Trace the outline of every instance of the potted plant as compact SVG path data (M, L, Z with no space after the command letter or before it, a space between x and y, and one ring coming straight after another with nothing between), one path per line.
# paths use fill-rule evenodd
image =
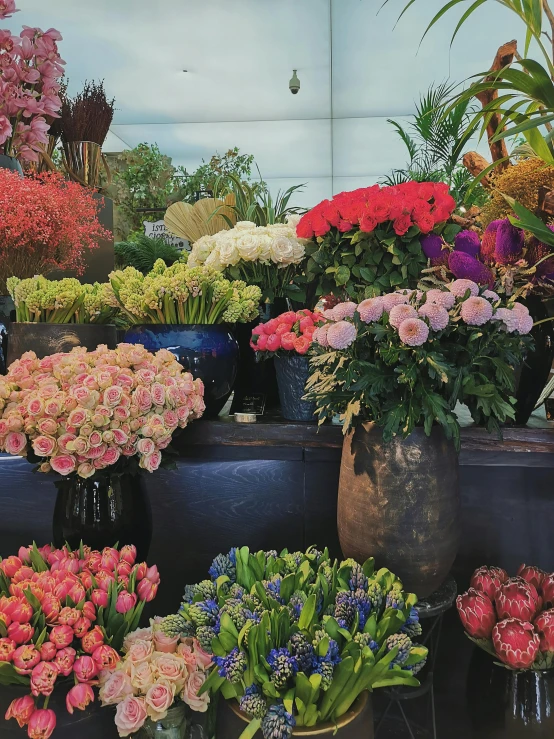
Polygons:
M466 403L475 422L491 431L500 431L500 424L514 417L513 399L514 369L532 343L528 335L534 323L526 307L512 299L508 301L468 280L456 280L447 286L426 292L400 291L354 303L345 303L323 314L329 322L315 331L312 362L314 372L308 382L306 399L316 403L320 422L338 413L344 422L344 440L339 488L338 527L343 554L359 559L374 554L395 570L410 589L426 596L439 587L447 575L456 555L460 530L457 451L460 444L460 428L454 409L457 402Z
M156 566L149 567L145 562L137 562L137 549L131 545L94 550L81 543L78 549L29 546L20 548L17 556L8 556L0 564L0 712L10 722L2 727L2 737L23 735L10 719L15 719L21 728L26 727L29 737L49 738L58 724L57 737L70 739L90 721L104 735L109 722L98 725L103 716L94 710L95 695L93 688L103 671L116 666L127 634L137 627L145 605L155 597L160 579ZM83 716L73 716L75 711L83 711Z
M58 547L66 543L76 547L83 538L98 549L122 539L137 545L141 557L146 557L152 534L150 507L140 471L154 472L164 462L163 453L170 443L173 433L201 415L204 409L202 382L183 370L170 352L162 350L153 355L141 346L121 344L114 351L101 346L91 353L80 347L67 354L56 354L40 360L31 351L12 364L6 376L0 378L0 450L13 455L25 456L43 473L55 473L58 492L54 514L54 540Z
M480 658L479 650L475 653L468 675L468 708L478 736L488 739L495 739L506 736L531 737L551 737L554 729L554 718L551 709L554 694L554 574L549 574L537 567L521 565L516 577L509 577L504 569L497 567L480 567L473 573L469 590L457 598L458 613L468 637L490 656Z
M382 187L378 185L338 194L330 200L324 200L300 219L296 231L297 237L311 240L306 246L306 279L314 288L316 302L318 297L333 293L344 299L364 299L398 288L415 288L426 262L419 239L420 234L457 232L460 228L454 224L446 225L456 205L445 183L424 182L420 183L411 181L394 186Z
M103 706L116 706L115 723L120 737L132 735L142 739L185 739L189 725L187 713L206 713L211 699L208 694L198 695L207 677L208 672L213 663L213 656L205 652L195 638L174 636L168 637L161 628L161 618L151 621L151 627L138 629L126 637L123 646L124 657L100 675L100 686L99 697Z
M220 713L217 734L222 739L237 739L263 735L264 739L315 734L334 734L338 727L344 737L373 736L373 717L367 692L377 687L419 684L415 676L424 665L428 649L414 645L410 637L421 633L415 606L417 596L403 592L401 581L385 568L375 572L373 559L362 566L352 560L332 561L326 551L251 553L247 546L216 557L210 569L210 578L187 588L179 614L166 618L162 626L168 635L193 634L206 651L213 652L215 665L200 692L220 693L227 700Z
M318 313L314 313L308 309L297 311L290 311L257 326L252 331L251 346L260 361L270 357L274 359L282 414L285 419L295 421L310 421L314 419L315 404L306 402L303 398L306 382L310 374L309 363L307 354L312 342L312 337L318 322L323 317Z
M40 29L25 26L19 37L14 35L8 29L0 30L0 46L2 53L2 67L0 71L1 94L0 99L0 167L23 174L19 160L26 162L38 162L48 142L48 132L51 121L57 117L61 104L59 93L61 88L60 83L65 63L59 55L57 43L63 37L53 27L44 32ZM5 0L0 10L0 21L9 18L16 10L14 0Z
M168 268L162 260L157 260L151 273L145 276L132 267L111 273L110 278L114 294L130 327L125 334L125 341L140 344L153 351L163 348L170 349L182 364L202 379L205 389L206 415L218 415L232 392L238 366L238 345L229 328L230 323L250 321L257 313L261 290L240 280L230 281L221 273L207 266L192 267L180 261Z
M69 351L75 346L83 346L92 351L102 344L114 350L117 342L116 328L113 322L118 311L113 305L113 295L108 285L84 284L73 278L51 281L39 276L22 280L16 277L7 278L7 288L15 306L15 321L11 326L8 356L8 365L31 347L39 359L49 354Z

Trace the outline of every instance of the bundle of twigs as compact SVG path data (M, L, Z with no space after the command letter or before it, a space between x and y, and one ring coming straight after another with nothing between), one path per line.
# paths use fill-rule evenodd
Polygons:
M91 141L102 146L105 140L114 115L114 107L115 99L108 100L105 93L103 80L97 83L87 81L84 86L83 91L73 98L64 96L61 111L61 138L64 143L80 141Z

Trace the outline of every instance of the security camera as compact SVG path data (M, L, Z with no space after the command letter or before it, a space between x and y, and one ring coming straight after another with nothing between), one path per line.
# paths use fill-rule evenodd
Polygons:
M289 88L292 94L295 95L299 92L300 88L300 81L297 75L297 69L293 70L293 75L289 82Z

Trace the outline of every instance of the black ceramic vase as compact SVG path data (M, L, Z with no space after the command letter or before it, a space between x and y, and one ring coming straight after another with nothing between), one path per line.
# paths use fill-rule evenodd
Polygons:
M219 414L232 392L237 372L239 351L238 344L227 325L222 324L208 325L175 325L152 324L134 326L126 331L124 340L129 343L142 345L152 353L164 348L170 351L184 368L203 381L205 387L204 396L206 407L204 417L213 417Z
M516 377L516 391L515 424L520 425L525 425L529 419L542 392L547 382L554 358L554 321L548 321L534 327L531 334L534 340L535 346L534 351L529 353ZM535 321L554 316L554 302L543 301L538 297L531 295L524 301Z
M309 362L308 358L294 353L283 356L277 356L274 360L281 407L282 415L286 420L297 421L314 421L315 404L302 400L305 390L305 386L310 373Z
M0 168L8 169L17 172L23 177L23 171L20 163L17 158L1 154L0 153Z
M87 324L58 324L26 322L12 322L9 328L8 335L7 362L8 366L26 352L31 350L35 352L39 359L59 352L68 352L75 347L82 346L93 352L100 344L106 344L109 349L115 349L117 345L117 335L115 326L110 324L103 325Z
M75 476L57 482L58 493L54 509L53 530L54 544L59 548L66 542L73 548L78 547L81 541L95 549L100 550L108 546L133 544L137 547L138 561L146 560L152 537L152 518L150 504L141 475L119 474L110 475L103 472L102 476L85 479Z
M473 729L472 737L479 739L552 739L554 735L554 671L515 671L496 665L491 656L476 648L473 654L468 673L466 690L467 706Z

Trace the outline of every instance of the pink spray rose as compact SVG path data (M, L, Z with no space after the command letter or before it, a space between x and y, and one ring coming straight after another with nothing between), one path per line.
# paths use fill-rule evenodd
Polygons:
M187 704L194 712L206 712L210 700L208 691L199 697L198 692L206 680L206 674L201 671L197 671L190 674L186 680L184 687L180 695L181 700Z
M146 709L149 717L154 721L159 721L166 717L168 710L174 702L175 690L175 685L171 686L168 682L164 682L160 681L151 686L146 693L145 698Z
M117 670L107 673L107 677L101 680L101 686L99 692L99 697L103 706L116 704L124 700L127 696L132 695L133 689L129 675L122 670Z

